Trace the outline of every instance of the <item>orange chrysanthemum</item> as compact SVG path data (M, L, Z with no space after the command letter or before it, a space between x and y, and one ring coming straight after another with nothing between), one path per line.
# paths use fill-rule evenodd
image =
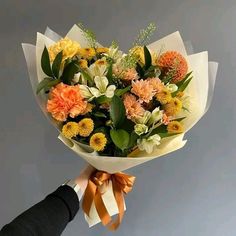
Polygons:
M66 121L67 117L69 116L73 118L82 113L86 110L87 104L87 103L82 96L79 89L79 85L73 86L71 86L61 83L51 90L50 94L50 98L47 103L47 110L53 117L54 118L59 121Z
M157 63L160 67L164 69L165 73L173 73L173 76L172 83L176 83L180 81L184 78L188 71L188 65L186 59L179 53L175 51L168 51L164 53L163 53L158 60Z
M151 99L152 101L153 96L155 95L155 91L153 87L149 81L147 80L142 80L142 79L132 83L132 87L131 92L139 97L139 98L141 102L145 102L148 103Z
M127 118L132 120L139 117L143 115L145 110L144 109L141 105L137 100L134 95L130 94L125 94L124 96L124 100L123 100L126 111L126 114Z
M164 85L159 78L148 78L147 80L151 86L152 86L154 91L155 91L155 93L162 91L165 87Z

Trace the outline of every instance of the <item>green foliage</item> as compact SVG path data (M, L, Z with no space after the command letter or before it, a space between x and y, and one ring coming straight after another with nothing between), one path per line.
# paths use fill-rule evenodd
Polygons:
M147 43L152 35L156 29L156 25L154 23L150 23L145 29L141 29L137 37L134 42L134 46L141 46L147 44Z
M106 76L110 84L111 83L113 82L112 70L113 64L111 63L109 63L107 72Z
M158 134L161 138L165 138L170 137L178 134L176 133L158 133Z
M55 60L53 62L52 66L52 70L54 77L59 78L59 74L62 60L63 54L62 50L61 52L59 52L55 58Z
M130 91L131 87L131 86L132 85L128 86L122 89L116 89L115 91L115 95L120 96L121 96L127 92Z
M147 47L145 45L143 49L144 49L145 64L145 68L146 70L149 69L149 68L152 64L152 58L150 53Z
M80 69L76 61L72 61L68 63L65 67L61 77L62 82L66 84L70 85L72 80L74 77L74 75L80 71Z
M53 77L53 73L51 68L49 55L46 45L45 47L42 54L41 61L41 67L44 73L50 77Z
M46 78L40 82L37 87L36 93L38 94L42 89L48 90L52 87L56 85L62 81L60 79Z
M130 51L122 60L122 67L125 69L131 68L135 67L137 62L138 62L138 56L134 53L136 52L132 52Z
M130 140L130 136L128 132L122 129L114 130L116 129L111 129L110 132L110 136L113 142L117 147L123 151L129 146Z
M184 79L177 84L178 88L178 90L173 93L172 94L173 98L174 97L180 92L183 92L187 87L193 78L194 77L190 77L190 76L192 72L188 73Z
M90 46L91 47L95 48L96 46L96 36L94 32L89 29L86 29L82 23L81 23L76 24L79 26L81 30L83 30L84 35L88 42Z
M125 118L125 108L123 102L119 96L114 95L111 101L110 114L111 119L115 128L119 128L123 123Z
M175 119L172 121L176 121L180 122L184 120L185 118L186 120L186 117L182 117L180 118Z
M97 98L95 98L95 102L98 104L110 103L111 102L111 98L109 98L104 95L102 96L101 96Z

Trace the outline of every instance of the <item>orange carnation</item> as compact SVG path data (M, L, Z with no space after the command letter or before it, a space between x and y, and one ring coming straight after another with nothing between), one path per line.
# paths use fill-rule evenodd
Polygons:
M174 83L176 83L180 81L184 78L188 71L188 65L186 59L179 53L175 51L168 51L164 53L163 53L158 60L157 63L161 68L163 68L166 73L173 73L173 78L171 82Z
M124 96L124 100L123 100L126 111L126 114L127 118L132 120L136 118L141 117L144 113L145 110L144 109L141 105L137 100L135 96L131 94L125 94Z
M85 111L87 107L87 103L82 96L79 89L79 85L73 86L71 86L61 83L51 90L50 94L50 98L47 103L47 110L50 114L51 112L52 117L59 121L66 121L67 117L69 116L73 118L81 114Z

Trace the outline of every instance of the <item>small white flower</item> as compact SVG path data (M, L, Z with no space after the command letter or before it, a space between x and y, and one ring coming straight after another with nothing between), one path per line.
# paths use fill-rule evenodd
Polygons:
M137 124L134 126L134 130L137 135L139 135L139 136L148 132L148 126L147 126L144 124Z
M161 137L157 134L151 136L146 139L138 139L137 142L138 148L143 151L143 150L147 152L149 154L153 152L154 147L159 145L160 143Z
M144 116L138 117L135 121L136 123L141 124L146 124L149 120L151 117L151 112L146 110L143 115Z
M112 45L109 49L108 53L106 55L116 61L122 57L122 53L119 49L118 47L112 47Z
M158 106L157 108L155 108L152 112L149 120L148 121L148 125L151 125L156 123L161 120L163 115L163 110L162 112Z
M104 95L109 98L111 98L115 95L114 94L116 87L115 85L109 85L108 87L108 79L104 76L98 77L100 76L95 76L94 80L96 87L89 87L85 85L80 85L80 89L83 96L91 101L94 98L100 97L100 96Z
M105 65L98 65L94 63L95 64L89 65L91 66L87 69L88 71L88 73L92 78L96 76L100 76L98 77L104 76L107 70L107 66Z
M178 86L175 84L170 84L166 85L167 89L172 93L177 91L178 90Z

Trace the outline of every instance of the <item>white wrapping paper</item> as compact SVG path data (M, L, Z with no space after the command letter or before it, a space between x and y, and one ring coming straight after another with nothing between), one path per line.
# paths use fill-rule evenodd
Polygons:
M208 53L204 52L188 55L186 51L185 46L179 32L175 32L149 45L148 48L156 52L163 51L172 50L180 52L187 60L190 68L189 71L193 71L194 78L191 82L186 91L186 92L190 98L190 107L191 113L184 114L188 117L184 121L185 130L188 131L196 124L209 108L212 98L217 70L218 64L214 62L208 63ZM151 160L160 157L177 150L183 147L187 142L184 138L184 134L178 135L163 139L160 145L155 149L153 153L149 154L143 151L138 153L135 157L124 158L114 157L98 156L97 153L79 144L75 141L67 139L61 133L58 138L70 149L97 169L111 173L123 171ZM28 68L30 80L32 85L33 91L35 93L37 85L45 76L41 68L41 56L45 45L48 47L60 39L61 37L50 29L48 27L45 34L37 33L37 39L36 46L28 44L22 44ZM118 214L118 211L113 194L111 185L109 185L108 190L102 197L110 215ZM83 31L77 26L75 24L66 36L73 40L78 41L82 47L88 46L88 42L84 36ZM37 101L43 112L46 116L58 130L60 125L47 113L45 108L47 97L41 94L36 96ZM89 225L92 226L100 222L94 204L90 213L90 218L85 217ZM190 43L188 43L188 51L193 51Z

